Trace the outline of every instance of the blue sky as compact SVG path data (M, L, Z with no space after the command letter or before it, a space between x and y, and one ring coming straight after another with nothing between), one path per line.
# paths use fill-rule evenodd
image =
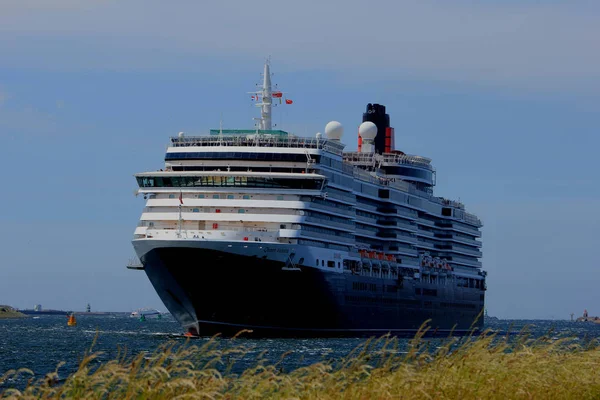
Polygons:
M483 263L488 275L487 309L502 318L569 318L569 313L600 315L599 266L594 250L599 245L600 213L598 167L600 92L600 7L594 2L392 1L296 2L191 2L62 0L48 1L4 0L0 6L0 146L2 150L4 190L0 202L0 302L23 308L39 303L48 308L83 310L89 301L95 310L127 311L147 306L165 309L143 273L124 269L133 252L130 240L143 206L143 199L134 197L134 173L161 168L168 137L180 131L199 135L222 124L224 128L251 128L256 113L247 94L260 79L264 57L271 55L274 80L295 104L276 108L274 120L280 128L312 136L333 119L344 124L347 149L356 149L355 133L367 102L385 104L396 132L396 147L406 152L431 157L437 170L437 195L460 200L483 220Z

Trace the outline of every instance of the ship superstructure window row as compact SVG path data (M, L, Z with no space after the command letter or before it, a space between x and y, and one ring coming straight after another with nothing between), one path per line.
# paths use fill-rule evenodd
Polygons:
M310 201L310 198L305 197L301 199L299 195L291 194L286 194L282 195L278 194L253 194L231 193L217 193L206 192L197 194L182 193L182 202L199 199L210 200L214 199L229 200L250 200L271 201L275 200L280 201ZM179 197L179 192L177 193L168 193L148 194L150 200L178 199ZM176 204L179 204L178 200Z
M258 152L249 152L245 153L239 152L171 152L166 154L165 161L204 159L209 160L247 160L270 161L279 161L306 162L308 157L304 154L294 154L274 152L270 153ZM320 155L311 155L309 156L318 162Z
M229 171L234 172L262 172L285 173L306 173L306 166L298 167L285 167L263 166L228 166L224 167ZM174 171L214 171L216 167L212 166L173 166L170 168ZM313 170L311 169L309 172Z
M233 176L229 177L225 176L183 176L179 177L137 177L139 187L238 187L271 188L300 189L319 190L322 185L322 180L318 179L294 179Z
M288 208L281 208L277 209L275 208L253 207L226 207L227 202L223 202L223 206L197 206L199 207L181 206L182 212L192 212L195 208L195 212L208 213L221 213L225 214L238 212L237 210L243 209L247 213L251 213L255 215L292 216L300 217L300 214L297 210ZM178 207L170 206L149 206L144 208L143 212L156 213L177 213L179 209Z

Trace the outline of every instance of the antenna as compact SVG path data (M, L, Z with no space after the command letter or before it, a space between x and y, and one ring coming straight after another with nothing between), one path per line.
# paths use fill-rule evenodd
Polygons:
M222 141L223 133L222 124L223 114L222 111L220 116L219 133L219 144L222 145Z

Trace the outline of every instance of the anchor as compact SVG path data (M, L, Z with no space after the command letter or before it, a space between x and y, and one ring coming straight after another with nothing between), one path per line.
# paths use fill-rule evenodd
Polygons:
M288 257L284 266L283 268L282 266L282 271L301 271L301 269L297 267L295 263L293 261L294 256L295 258L295 254L293 251Z

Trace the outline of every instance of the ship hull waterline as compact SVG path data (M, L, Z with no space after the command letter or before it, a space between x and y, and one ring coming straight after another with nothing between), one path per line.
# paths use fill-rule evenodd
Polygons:
M229 338L245 330L243 337L370 337L390 334L394 336L411 337L426 323L429 328L425 336L463 335L482 329L483 291L477 289L448 286L442 287L414 280L386 279L324 270L304 265L290 265L279 260L271 260L268 256L246 255L204 245L194 246L178 246L172 243L164 247L158 245L136 247L148 278L166 307L188 334L199 337L218 335ZM435 293L435 296L424 296L419 293Z

